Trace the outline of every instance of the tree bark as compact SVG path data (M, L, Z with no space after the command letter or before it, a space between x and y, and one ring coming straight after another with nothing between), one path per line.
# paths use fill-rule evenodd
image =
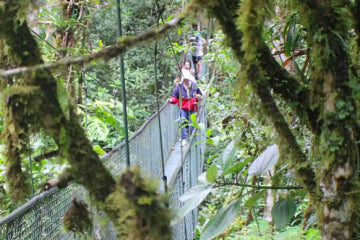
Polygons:
M309 18L303 23L308 29L308 37L307 41L310 49L310 56L313 60L311 88L311 102L312 108L318 108L320 113L319 120L320 125L316 147L322 163L318 173L319 184L322 192L321 204L317 204L319 218L322 225L322 239L352 239L354 233L358 232L359 210L356 206L359 195L357 192L359 176L355 173L357 162L356 155L358 151L356 142L359 137L356 132L356 106L353 99L352 91L350 87L349 64L349 52L343 42L348 40L351 27L345 20L345 16L341 14L341 10L345 10L348 6L343 3L333 6L319 1L303 1L300 9L303 15L316 16L316 18Z

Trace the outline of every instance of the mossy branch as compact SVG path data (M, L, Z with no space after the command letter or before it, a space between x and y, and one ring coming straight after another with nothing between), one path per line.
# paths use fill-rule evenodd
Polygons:
M161 37L162 35L182 21L188 13L189 11L194 10L194 5L189 5L184 11L169 21L159 27L136 36L128 36L120 38L116 44L107 47L95 53L84 56L72 58L65 58L53 63L47 63L39 65L31 66L25 66L7 70L0 70L0 78L5 78L27 73L35 72L39 70L45 70L58 68L62 66L66 66L74 64L81 65L100 59L108 60L119 56L125 52L126 50L146 41L157 39Z
M270 92L270 86L274 89L286 88L293 85L300 87L296 80L290 77L288 73L279 66L271 55L269 49L264 44L262 40L254 40L253 38L261 36L261 26L252 23L252 16L246 16L240 21L247 22L249 28L239 30L234 20L235 12L240 12L238 7L230 9L225 9L229 6L235 6L226 4L222 1L211 1L211 4L206 4L206 1L197 1L205 4L218 19L239 61L242 62L249 81L254 88L261 101L263 109L274 125L281 139L281 144L288 147L287 154L291 154L292 163L290 167L294 167L304 186L312 195L313 197L318 196L315 179L315 174L312 170L311 166L305 155L302 151L284 118L277 106ZM286 101L295 101L304 102L304 99L300 99L298 95L294 92L287 94L282 93ZM245 48L249 51L246 55L243 46L244 34L244 30L252 36L246 40L248 45L250 45ZM255 13L249 8L247 14L262 14L261 11ZM274 65L270 64L271 72L266 66L273 61ZM299 111L310 114L303 109L298 108ZM227 10L233 14L227 14ZM304 105L308 108L305 101ZM234 5L237 1L233 1Z
M312 169L311 164L307 159L305 154L303 153L301 149L284 118L277 106L269 90L263 86L255 84L254 85L255 90L261 100L262 106L266 114L270 119L279 135L281 140L280 145L287 146L286 150L285 147L280 148L282 154L290 154L291 161L289 167L290 168L295 168L296 174L299 179L303 184L305 189L310 193L312 198L318 200L320 195L319 194L316 182L315 181L315 173Z
M114 192L105 200L105 207L114 220L113 222L117 231L117 235L118 239L154 239L168 240L172 239L170 223L171 218L168 210L166 204L168 201L167 196L163 195L157 193L158 186L158 182L145 178L143 174L140 174L139 168L136 167L131 169L127 169L120 177L117 183Z
M63 188L67 186L74 178L71 172L71 168L67 168L61 172L56 178L48 181L44 184L44 190L49 190L54 187Z
M276 186L258 185L245 184L239 183L228 182L224 181L226 182L217 182L217 186L229 186L227 185L233 186L248 187L256 189L271 189L278 190L283 189L287 190L296 189L302 189L305 187L301 186Z
M259 64L268 78L264 84L275 93L280 95L286 102L295 105L294 110L305 125L315 133L317 130L317 119L318 113L310 108L309 101L309 93L306 87L299 82L296 78L292 76L284 69L277 62L273 56L268 46L263 41L260 42L256 51ZM239 1L235 0L227 1L218 1L214 0L210 1L204 0L196 0L196 2L206 8L218 20L230 46L240 61L244 58L244 51L242 51L242 44L243 32L238 27L236 20L238 16Z
M18 203L22 202L30 195L29 186L27 181L26 174L22 171L21 156L21 146L18 145L19 140L19 136L15 136L11 133L10 136L7 136L5 155L6 159L5 164L6 162L6 169L5 178L8 185L8 191L10 195L11 199Z
M38 156L34 157L34 161L37 162L39 162L45 159L54 157L58 155L59 154L59 150L55 150L53 151L49 151L51 152L44 153Z

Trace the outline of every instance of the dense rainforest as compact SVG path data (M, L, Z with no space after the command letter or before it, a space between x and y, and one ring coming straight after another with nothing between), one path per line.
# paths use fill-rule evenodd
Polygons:
M0 216L4 217L37 194L41 193L45 183L62 188L73 182L86 187L93 206L105 212L114 225L119 239L172 239L171 225L197 207L199 211L198 225L194 237L200 239L360 239L359 175L360 159L360 129L359 125L360 75L360 2L356 0L291 0L287 1L241 0L163 0L127 1L83 0L52 0L40 1L0 0L0 129L2 133L0 141ZM127 169L120 179L114 179L99 157L137 130L145 120L157 110L154 106L157 93L163 103L170 96L183 61L192 51L188 39L200 32L207 41L203 62L207 63L207 74L198 83L207 97L208 126L205 171L199 178L198 184L182 196L185 203L180 211L171 214L162 195L147 185L137 170ZM134 188L146 195L151 204L151 211L137 208L139 199L129 196L129 190ZM121 93L121 75L125 75L127 99ZM127 127L121 105L127 100ZM80 224L80 232L85 236L87 230ZM117 21L120 9L122 25ZM69 230L79 231L79 227L70 227ZM156 49L158 56L156 62L153 55ZM154 75L159 79L158 86L154 81Z

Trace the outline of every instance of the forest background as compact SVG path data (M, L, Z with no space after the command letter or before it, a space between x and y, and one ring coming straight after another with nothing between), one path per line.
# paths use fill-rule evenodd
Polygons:
M197 31L208 37L209 43L205 61L209 63L209 78L202 86L208 90L209 125L207 185L201 190L211 188L211 194L197 203L202 203L197 237L206 240L221 234L220 238L235 239L239 236L251 239L278 238L319 239L321 233L324 239L352 239L358 237L358 208L356 204L357 195L359 158L358 149L359 142L358 113L360 85L358 78L359 59L358 55L359 1L337 1L333 3L285 1L273 1L271 5L266 1L207 1L195 1L196 14L192 13L169 33L171 48L167 37L158 38L160 91L163 101L169 96L180 63L189 49L186 40ZM1 70L26 65L11 56L13 50L7 40L11 38L5 24L15 20L29 25L32 36L36 41L44 62L52 62L61 59L95 53L117 43L115 2L95 1L41 1L34 3L15 1L11 4L1 0ZM28 79L19 79L6 78L7 84L1 84L3 102L0 125L3 135L1 147L5 154L0 156L1 215L5 216L19 205L14 200L21 202L42 191L43 184L73 164L64 153L59 154L62 139L54 139L45 126L26 127L28 123L38 118L32 113L18 114L8 96L26 95L33 90L6 89L18 84L23 87ZM57 98L62 106L70 99L68 106L78 114L95 151L100 155L124 139L124 129L121 115L120 76L118 60L104 56L104 61L91 61L85 65L71 65L52 70L51 74L58 84ZM132 133L154 112L155 93L153 60L154 42L147 42L124 53L128 105L129 128ZM122 6L124 35L138 35L158 25L158 7L154 1L125 1ZM265 161L274 159L257 158L264 149L275 143L279 146L280 157L274 169L263 169L254 176L250 176L246 167L255 158ZM184 1L162 1L160 8L167 21L191 3ZM271 213L271 203L283 209L276 229L261 218L276 221ZM9 170L13 168L11 159L21 158L21 171L12 176ZM11 131L16 113L22 118L31 117L16 126L16 135ZM276 186L281 190L258 188L261 184ZM94 189L97 200L104 198ZM300 186L304 189L292 189L287 186ZM242 208L235 210L231 207L236 204ZM26 96L19 103L29 101ZM56 124L48 128L55 131ZM19 181L10 181L19 176Z

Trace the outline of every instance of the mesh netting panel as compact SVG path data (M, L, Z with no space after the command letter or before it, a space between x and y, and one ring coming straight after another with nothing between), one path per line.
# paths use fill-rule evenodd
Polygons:
M76 239L89 239L83 235L77 235L64 231L62 224L62 218L74 198L87 201L87 192L83 187L73 184L62 190L52 189L35 197L30 201L6 217L0 220L0 240L17 240L24 239L28 240L63 239L69 240ZM139 165L143 171L154 177L159 178L162 171L161 165L160 136L158 119L155 114L135 133L129 139L131 165ZM173 186L168 186L171 190L170 201L170 207L174 213L184 204L178 200L181 195L192 186L196 184L197 177L201 171L205 146L204 135L198 133L191 139L191 149L184 157L182 171L179 171L175 182ZM178 116L178 108L165 103L160 112L160 117L161 121L164 158L167 159L171 153L177 135L176 120ZM93 240L116 240L116 235L112 223L108 221L104 221L106 215L101 212L97 212L96 208L91 208L92 215L96 216L94 220L92 235ZM104 163L114 176L118 176L126 167L125 147L123 143L116 147L102 159ZM197 211L194 211L173 227L173 239L193 239L197 218ZM199 116L199 121L206 124L205 107ZM203 142L193 146L198 141Z
M182 167L180 168L173 186L169 186L171 187L170 203L171 202L170 206L173 212L179 209L183 206L183 203L179 201L179 197L193 186L197 184L197 178L202 171L202 167L204 159L204 155L206 144L206 136L205 131L194 130L195 131L189 144L191 146L188 150L184 152L184 157ZM196 227L197 221L197 209L190 213L182 220L177 223L173 228L173 239L177 240L190 239L194 239L194 235ZM203 123L205 127L207 126L206 117L206 112L205 105L203 105L199 113L198 120L199 123Z
M61 222L64 214L73 197L81 197L82 191L79 191L79 187L74 186L70 186L62 191L58 191L45 197L40 201L36 202L22 214L6 224L1 226L0 231L0 240L25 239L59 239L72 238L73 234L68 233L63 230Z

